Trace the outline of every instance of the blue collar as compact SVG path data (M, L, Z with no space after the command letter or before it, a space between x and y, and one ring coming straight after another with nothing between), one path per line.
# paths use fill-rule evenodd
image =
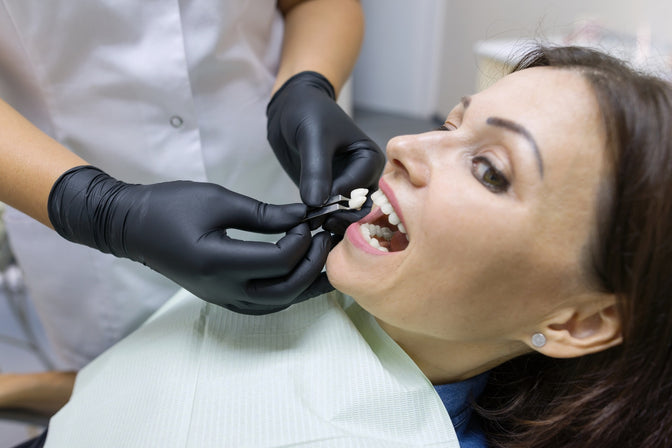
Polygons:
M452 383L434 386L448 412L456 432L458 438L462 444L465 438L470 439L474 438L481 439L480 426L477 421L470 421L478 419L471 419L472 413L471 403L479 397L483 391L488 381L489 371L463 381Z

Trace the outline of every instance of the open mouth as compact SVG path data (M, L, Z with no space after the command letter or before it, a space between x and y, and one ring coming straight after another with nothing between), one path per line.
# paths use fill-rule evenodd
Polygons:
M381 190L378 190L371 195L373 203L378 207L363 220L360 223L359 229L365 241L374 248L382 252L396 252L403 251L409 245L409 238L406 230L398 215L391 204L389 200Z

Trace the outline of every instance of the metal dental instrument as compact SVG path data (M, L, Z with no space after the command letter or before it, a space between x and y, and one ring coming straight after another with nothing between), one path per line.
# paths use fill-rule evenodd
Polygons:
M342 195L334 195L328 199L326 203L321 207L309 212L303 220L303 222L311 220L315 218L333 213L337 211L344 210L349 210L350 208L347 203L350 199ZM345 205L340 203L345 202Z

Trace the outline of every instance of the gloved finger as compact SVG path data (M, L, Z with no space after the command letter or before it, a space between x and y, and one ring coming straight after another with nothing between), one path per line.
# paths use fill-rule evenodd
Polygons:
M252 302L246 302L242 301L234 304L223 304L222 306L227 309L234 312L241 314L252 315L262 315L274 313L288 308L291 304L274 307L266 305L262 305L256 304Z
M227 228L236 228L242 230L261 233L275 233L284 232L293 227L298 225L305 217L307 210L306 205L300 203L281 205L276 205L260 202L250 198L246 198L252 201L228 211L227 218Z
M293 183L298 187L299 183L300 173L301 158L299 152L288 148L281 155L276 152L276 156L282 167L289 176ZM289 145L285 143L285 145Z
M333 290L334 288L329 281L326 272L321 272L309 287L297 297L294 303L298 303L313 297L323 294L325 294ZM343 239L343 235L336 235L332 234L330 237L330 251Z
M355 144L360 149L349 150L347 156L339 158L335 165L335 176L332 181L332 193L337 194L347 194L352 190L359 187L376 185L381 174L385 163L385 156L375 148L369 147L374 143L367 141Z
M310 227L310 230L314 230L320 227L324 221L324 220L328 218L328 216L327 215L323 215L306 221ZM314 209L317 210L319 209Z
M330 283L327 277L326 273L322 272L318 276L309 287L305 290L295 299L294 303L298 303L306 300L320 295L325 294L335 289Z
M213 260L221 259L225 264L224 269L237 271L249 274L249 278L268 278L282 276L290 273L304 257L311 247L312 241L311 233L308 225L304 223L291 229L276 243L237 240L227 237L220 239L221 245L209 240L209 245L213 247L206 259Z
M302 201L309 206L316 207L323 205L328 198L332 189L332 154L335 152L329 148L323 148L324 144L319 137L316 132L312 132L308 137L302 140L300 149L301 155L301 169L299 187Z
M328 216L318 216L318 217L305 221L308 223L311 230L314 230L318 228L323 224L327 217Z
M360 210L350 210L337 212L327 218L322 225L323 229L335 234L342 235L344 234L348 226L352 223L358 221L366 216L370 211L373 204L371 198L367 196L367 200Z
M331 248L333 249L336 245L342 241L344 235L332 234L330 240L331 238Z
M340 235L344 235L348 227L354 222L358 221L363 218L367 214L360 211L351 211L347 212L340 212L329 217L322 225L323 229L332 233Z
M326 232L320 232L314 236L311 247L304 258L289 275L279 278L250 280L246 286L246 291L249 297L254 299L255 303L271 305L277 305L293 303L297 296L307 289L319 275L325 265L328 254L331 248L330 234Z

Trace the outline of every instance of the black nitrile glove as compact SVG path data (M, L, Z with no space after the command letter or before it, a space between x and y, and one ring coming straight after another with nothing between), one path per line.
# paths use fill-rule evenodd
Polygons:
M299 188L303 202L312 207L322 206L332 194L342 194L348 196L354 188L377 189L377 183L385 162L385 156L379 147L361 131L348 115L337 104L333 87L327 79L319 73L307 71L293 76L274 94L267 108L267 121L268 140L282 166ZM358 212L340 212L325 220L323 228L342 234L349 223L358 220L369 210L364 207Z
M71 169L62 175L52 188L48 203L49 218L57 232L68 240L95 248L101 251L140 262L157 271L206 301L246 314L264 314L280 310L324 291L324 276L319 276L331 246L329 232L323 232L312 237L307 224L299 224L306 211L306 205L296 204L279 206L262 203L214 184L180 181L143 185L133 185L116 180L95 167L83 166ZM225 232L229 228L265 233L288 232L277 243L249 242L231 239Z

